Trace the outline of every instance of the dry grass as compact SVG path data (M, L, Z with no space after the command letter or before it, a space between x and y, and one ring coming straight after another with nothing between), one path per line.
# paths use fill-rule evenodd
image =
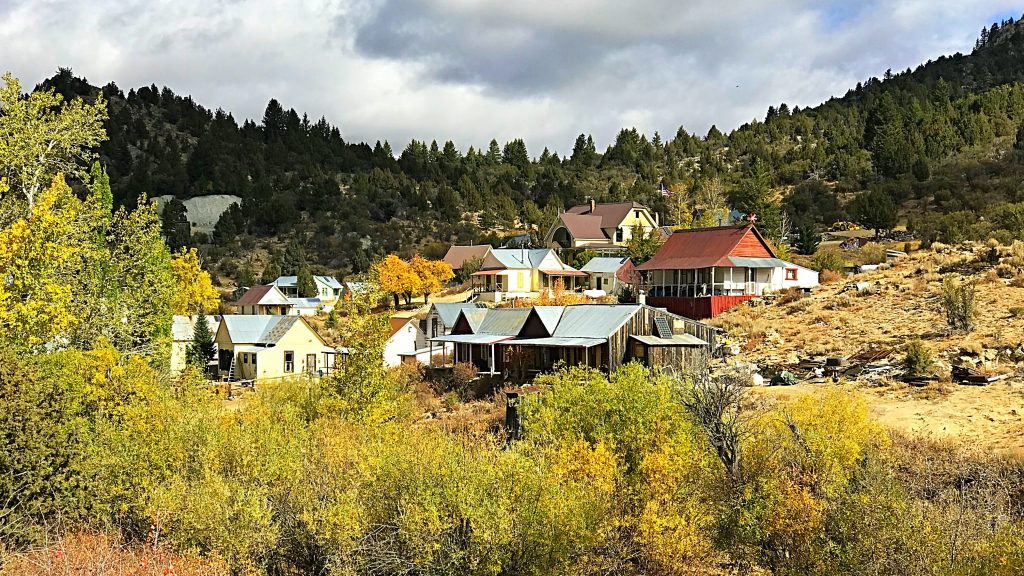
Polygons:
M802 358L827 355L849 356L874 345L898 350L890 362L898 363L905 343L919 338L935 356L937 374L946 375L963 355L983 364L979 367L997 372L1024 373L1024 363L1019 365L1006 353L1020 344L1024 330L1024 290L998 282L979 282L976 328L969 336L950 334L939 300L942 278L936 271L943 267L970 266L967 279L981 280L996 266L978 263L976 247L938 247L930 251L918 251L897 261L890 269L863 273L850 279L879 285L878 294L857 298L851 290L838 295L844 284L819 286L812 295L792 304L735 309L714 320L736 337L753 334L753 344L748 344L740 359L766 366L795 363ZM1024 447L1024 385L1019 375L985 387L959 386L946 380L916 390L896 380L875 382L869 396L873 409L883 422L903 431L966 437L993 446ZM1002 350L995 360L979 358L985 351ZM1024 242L1016 247L1024 258Z
M0 576L60 576L79 575L102 576L228 576L230 572L226 564L218 558L204 558L194 554L179 554L170 552L166 546L139 545L129 546L116 537L102 534L75 534L67 536L51 544L24 552L4 556L0 550Z

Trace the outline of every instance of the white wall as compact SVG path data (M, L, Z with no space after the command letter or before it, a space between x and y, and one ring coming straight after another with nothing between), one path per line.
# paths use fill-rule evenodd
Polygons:
M391 367L398 366L401 362L400 354L411 354L417 350L422 334L418 327L416 320L408 323L392 336L386 343L383 356L385 365Z

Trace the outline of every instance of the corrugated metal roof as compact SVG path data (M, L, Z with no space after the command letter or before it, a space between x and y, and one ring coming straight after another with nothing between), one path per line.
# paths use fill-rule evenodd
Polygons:
M631 338L649 346L706 346L709 344L698 337L688 334L676 334L670 339L662 338L652 335L630 335Z
M795 267L795 265L791 265L785 261L777 258L731 257L730 257L728 259L732 265L736 267L757 268L768 268L791 267Z
M574 338L607 338L615 332L640 309L639 305L584 304L566 307L552 336Z
M434 337L429 341L438 342L464 343L467 344L492 344L498 342L512 339L514 336L495 334L487 334L482 333L478 334L471 334L449 335Z
M596 338L564 337L548 337L546 338L516 339L505 341L503 345L510 345L564 347L581 347L588 348L606 343L606 339Z
M198 317L196 316L178 315L174 315L172 326L172 339L175 341L188 341L192 340L194 335L195 323ZM213 338L215 338L220 322L219 316L213 315L205 315Z
M548 254L553 251L550 249L495 249L490 252L501 264L507 268L537 268Z
M589 273L616 273L630 259L622 257L594 257L579 269Z
M478 332L481 324L489 311L487 308L480 308L478 309L464 309L461 313L466 319L472 332Z
M565 307L563 306L535 306L533 309L549 335L553 333L561 317Z
M315 297L313 298L287 298L288 302L293 306L297 308L310 308L319 309L323 303L321 299Z
M431 305L437 313L439 318L444 326L449 327L453 326L457 320L460 312L465 309L475 309L484 307L484 305L479 303L435 303Z
M313 277L315 282L319 282L333 289L341 290L342 286L336 278L329 276L314 275ZM297 276L279 276L273 283L273 285L278 286L293 287L297 286Z
M319 280L320 282L329 287L336 290L341 290L342 286L340 282L335 278L331 276L314 276L314 278Z
M696 269L717 266L730 266L729 256L750 232L762 245L768 254L772 254L771 250L753 226L727 226L713 228L679 230L673 233L651 260L637 267L642 270L681 269Z
M275 344L296 323L301 321L299 316L253 315L225 315L222 319L231 341L236 344Z
M504 308L500 309L488 309L475 333L498 334L512 336L517 336L531 313L531 308Z

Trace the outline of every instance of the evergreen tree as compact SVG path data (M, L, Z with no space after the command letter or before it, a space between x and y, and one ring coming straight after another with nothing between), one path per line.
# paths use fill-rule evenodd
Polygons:
M162 212L162 232L167 243L172 252L179 252L183 247L187 246L191 238L191 225L187 218L187 208L178 198L173 198L166 203Z
M205 370L209 362L214 359L215 354L214 339L210 326L205 315L199 314L196 318L192 342L187 349L186 357L188 364L192 365L201 370Z
M297 288L300 297L309 298L317 297L318 293L316 284L312 274L308 266L304 265L299 268L297 275Z
M896 206L889 193L879 189L875 189L861 194L851 203L850 210L852 216L862 225L876 230L876 238L880 237L881 233L892 229L897 220L897 213Z

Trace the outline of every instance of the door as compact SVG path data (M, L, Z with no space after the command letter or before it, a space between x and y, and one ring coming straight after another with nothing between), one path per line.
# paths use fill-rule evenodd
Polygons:
M317 364L317 354L306 354L306 367L307 372L312 373L316 372Z
M596 287L594 287L598 290L602 290L603 279L602 276L598 275L597 277L596 275Z

